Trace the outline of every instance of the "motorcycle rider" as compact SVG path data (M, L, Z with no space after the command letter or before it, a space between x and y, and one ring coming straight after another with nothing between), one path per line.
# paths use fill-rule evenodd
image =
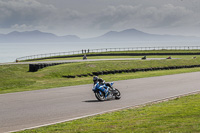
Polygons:
M86 53L83 57L83 60L87 60L87 58Z
M99 78L97 76L93 77L94 86L98 81L99 83L100 88L99 86L99 88L101 91L105 93L105 97L107 97L109 93L108 91L109 87L110 87L112 86L108 83L104 83L106 82L101 78Z

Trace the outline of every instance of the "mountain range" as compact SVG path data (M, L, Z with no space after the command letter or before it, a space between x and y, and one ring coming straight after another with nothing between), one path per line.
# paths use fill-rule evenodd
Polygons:
M0 43L19 43L23 42L27 43L46 42L123 42L142 41L200 41L200 37L189 36L171 35L163 35L146 33L135 29L128 29L119 32L115 31L111 31L104 34L100 36L92 38L88 38L82 39L79 37L75 35L58 36L54 34L50 33L42 32L37 30L33 31L29 31L21 32L16 31L6 34L0 34Z
M36 30L32 31L28 31L22 32L15 31L7 34L0 34L0 43L2 42L6 43L5 42L9 43L28 42L34 42L32 43L39 42L59 42L74 41L78 41L81 39L78 36L74 35L58 36L54 34L50 33L43 32Z

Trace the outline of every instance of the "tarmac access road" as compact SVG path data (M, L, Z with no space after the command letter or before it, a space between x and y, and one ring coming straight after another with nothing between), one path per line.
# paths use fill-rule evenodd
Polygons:
M83 85L57 88L41 90L22 92L5 94L0 94L0 133L9 132L33 128L62 122L103 113L117 110L125 108L144 104L161 100L168 99L182 95L198 92L200 91L200 72L191 72L193 73L188 73L155 77L135 79L128 80L116 81L114 85L117 88L121 91L122 98L119 100L113 100L102 102L98 102L95 97L92 91L92 84Z
M141 58L115 58L111 59L95 59L79 60L63 60L47 61L41 61L25 62L21 62L15 63L17 62L4 63L0 63L0 65L6 65L15 64L13 65L20 64L32 64L47 63L68 63L79 62L94 61L105 61L120 60L141 60ZM162 60L167 58L148 58L145 60ZM178 58L171 58L174 59L180 59Z

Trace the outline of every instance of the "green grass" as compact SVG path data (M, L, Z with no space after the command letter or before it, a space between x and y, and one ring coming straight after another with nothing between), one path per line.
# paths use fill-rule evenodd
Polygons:
M53 69L48 69L49 72L49 70L52 72L48 73L51 76L56 76L58 77L64 75L72 75L85 74L99 71L114 70L119 70L137 68L142 68L161 67L174 66L187 65L191 65L200 64L200 60L198 59L180 59L176 60L142 60L144 61L139 60L135 60L117 61L107 61L89 62L84 62L69 64L62 65L54 67L51 68Z
M195 94L197 95L192 95L179 98L165 102L160 103L151 105L147 105L143 107L125 109L120 111L105 114L76 120L58 124L39 128L30 130L22 131L18 133L47 133L45 132L52 133L110 133L158 133L162 132L165 133L195 133L200 132L200 94Z
M75 63L65 64L54 66L49 67L42 69L37 72L33 73L28 71L28 65L6 65L0 66L0 94L7 93L33 90L53 88L57 87L70 86L86 84L92 84L92 77L84 77L72 79L63 78L63 76L71 75L86 74L96 71L100 71L113 70L140 68L159 67L172 66L187 65L191 65L200 64L200 59L198 58L196 59L189 59L167 60L143 60L111 61L107 61L87 62ZM166 75L179 73L192 72L200 71L200 68L194 68L192 69L184 69L174 70L143 72L132 73L128 73L104 75L100 76L107 81L113 81L131 79L147 77Z

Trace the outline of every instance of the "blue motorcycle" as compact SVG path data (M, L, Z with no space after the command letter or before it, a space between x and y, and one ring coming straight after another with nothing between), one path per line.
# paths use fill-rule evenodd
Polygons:
M95 94L95 97L100 101L104 101L110 99L119 99L121 98L121 94L119 90L115 88L112 87L114 83L112 83L114 82L110 83L110 87L106 86L106 84L103 84L103 85L98 82L95 84L94 83L93 89L92 89ZM106 90L107 91L102 91L102 90Z

